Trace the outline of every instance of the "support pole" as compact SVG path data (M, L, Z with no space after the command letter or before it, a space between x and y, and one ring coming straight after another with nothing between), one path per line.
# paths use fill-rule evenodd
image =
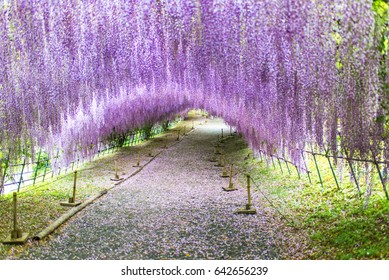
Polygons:
M124 179L122 178L120 178L118 174L117 164L117 160L115 160L114 173L115 171L114 178L111 178L112 181L119 181Z
M218 167L223 167L224 165L223 159L223 155L221 154L220 154L218 163L214 165Z
M3 243L6 244L24 244L27 240L29 233L23 233L17 226L17 194L15 191L13 194L13 229L10 234Z
M77 206L81 204L81 202L76 202L76 189L77 175L77 171L78 170L74 171L74 175L73 192L72 197L69 197L69 198L68 202L61 202L60 205L62 206L73 207Z
M135 165L132 166L134 167L140 167L140 153L138 149L137 156L137 161Z
M256 214L256 209L252 207L251 198L251 194L250 187L251 189L250 183L250 179L251 181L250 175L246 175L247 177L247 187L248 203L247 203L245 208L240 209L236 212L239 214Z
M74 178L73 191L73 195L71 200L69 200L69 202L74 203L75 201L76 191L77 175L77 171L75 171L74 174Z
M229 183L228 187L223 187L223 190L226 191L233 191L238 189L236 188L235 188L232 181L233 175L233 164L231 164L230 167Z
M220 176L224 178L229 177L229 174L228 176L227 171L225 165L224 165L222 170L222 174Z
M177 139L175 140L179 141L180 139L180 130L178 130L177 133Z

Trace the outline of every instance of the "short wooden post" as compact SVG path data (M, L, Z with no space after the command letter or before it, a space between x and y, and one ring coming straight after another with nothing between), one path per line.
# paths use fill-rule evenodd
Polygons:
M227 177L229 177L229 174L228 176L227 171L225 165L224 165L222 170L222 174L220 176L224 178Z
M73 194L71 200L69 200L69 202L74 203L75 201L76 191L77 175L77 171L75 171L74 174L74 179L73 190Z
M77 171L78 170L74 171L74 175L73 192L73 193L71 198L70 196L68 202L61 202L60 205L69 207L73 207L77 206L81 204L81 202L76 202L76 189L77 175Z
M250 179L251 181L250 175L246 175L247 177L247 187L248 203L247 203L245 208L240 209L236 212L239 214L256 214L256 209L252 207L251 198L251 192L250 187L251 189L250 183Z
M208 161L213 162L217 162L216 154L218 154L216 152L216 150L217 152L216 147L214 147L214 152L212 158Z
M134 167L140 167L140 153L138 149L137 154L137 161L135 165L132 166Z
M218 163L214 166L220 167L223 167L224 165L223 156L224 155L220 154Z
M111 178L112 181L119 181L124 179L122 178L120 178L118 174L117 161L116 159L115 161L114 169L115 175L114 173L114 178Z
M192 131L194 128L194 121L192 121Z
M177 130L177 139L175 140L179 141L180 139L180 130Z
M15 191L13 194L13 229L10 234L3 243L6 244L24 244L27 240L29 233L24 233L18 228L17 223L17 194Z
M226 191L233 191L238 189L236 188L235 188L232 181L233 175L233 164L231 164L230 167L229 183L228 187L223 187L223 190Z

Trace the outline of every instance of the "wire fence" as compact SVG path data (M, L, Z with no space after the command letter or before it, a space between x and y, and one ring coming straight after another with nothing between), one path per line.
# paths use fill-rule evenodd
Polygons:
M0 189L0 194L7 193L15 191L19 192L23 188L43 182L48 179L52 179L53 177L68 174L89 159L83 158L78 158L71 162L69 166L58 166L61 156L58 149L56 152L56 156L50 158L44 150L39 150L35 161L25 156L18 162L11 162L8 156L2 159L1 158L2 169ZM163 125L157 124L148 129L137 129L129 132L123 137L121 141L117 141L99 142L97 152L93 157L97 158L116 151L122 147L127 147L136 145L143 141L153 137L161 133L181 120L183 118L179 117L171 121L167 121L165 126Z
M268 167L272 166L275 169L279 168L282 174L286 172L291 175L295 172L299 179L302 179L302 175L305 173L311 185L315 173L317 174L317 178L323 189L324 189L323 169L325 169L319 162L318 157L324 158L328 165L333 181L331 181L337 188L339 190L341 189L340 178L344 170L341 167L339 172L336 171L336 167L346 166L348 170L351 180L355 186L359 196L362 197L362 192L360 178L364 176L366 178L373 174L377 175L377 179L381 186L387 200L389 200L389 196L387 188L389 171L389 161L385 160L379 160L377 156L372 155L372 159L366 159L354 157L350 157L347 153L344 155L340 153L331 155L327 149L324 153L315 151L311 144L311 150L301 149L295 149L301 153L302 163L297 164L283 156L275 154L269 154L261 149L254 149L253 156L266 163ZM308 166L308 157L313 161L315 170L312 171ZM240 170L240 173L248 174L248 170ZM370 183L372 182L371 178L364 180ZM225 163L232 164L232 162L225 161ZM220 146L219 136L217 142ZM362 164L364 168L360 168ZM367 195L371 194L367 191Z

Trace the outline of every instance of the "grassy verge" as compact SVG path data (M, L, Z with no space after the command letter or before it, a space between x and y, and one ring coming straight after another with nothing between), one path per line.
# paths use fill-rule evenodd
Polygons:
M192 125L192 121L196 124L204 120L194 111L187 120L180 122L162 134L156 136L135 146L121 148L117 151L104 154L94 160L74 167L77 171L77 181L76 200L83 201L105 189L113 187L116 182L110 180L114 177L114 161L118 160L118 172L119 176L125 178L139 169L133 166L137 163L139 150L140 162L141 165L150 160L148 153L152 151L153 155L157 153L165 143L168 145L176 143L177 134L176 129L182 129L185 125L187 132ZM65 201L72 195L74 174L71 170L67 174L51 178L43 182L37 182L34 186L30 186L22 189L18 195L18 227L24 232L29 232L30 237L38 233L70 209L60 205L60 202ZM0 241L4 240L10 233L13 226L12 221L12 193L0 196ZM18 246L0 244L0 259L17 259L18 255L27 249L31 245L33 241L29 241L24 245L16 245Z
M342 180L338 177L340 184L340 191L336 186L330 167L326 158L317 158L323 182L323 188L320 182L313 160L308 159L308 167L311 172L312 185L304 174L299 180L296 170L289 165L292 175L288 173L286 164L281 162L282 170L275 159L275 169L270 159L267 163L251 157L247 159L249 151L243 140L238 139L226 144L227 151L229 145L235 146L240 145L240 149L234 152L227 152L227 157L242 169L248 170L255 182L254 191L257 196L256 207L263 207L278 217L272 222L276 232L283 231L279 236L282 257L286 259L389 259L389 202L385 196L376 174L372 173L367 177L358 177L362 194L359 196L354 182L348 177L345 169L341 172ZM245 185L242 173L240 177L241 185Z

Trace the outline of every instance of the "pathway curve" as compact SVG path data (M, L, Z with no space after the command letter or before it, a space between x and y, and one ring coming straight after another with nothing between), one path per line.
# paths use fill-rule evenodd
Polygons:
M53 235L51 240L38 246L33 246L20 258L25 259L274 259L278 257L271 232L266 232L266 218L257 206L258 214L249 216L234 214L235 210L243 206L245 202L245 190L241 188L236 192L222 192L222 186L227 186L228 179L220 177L220 169L216 167L208 160L213 151L212 144L223 125L220 119L209 120L206 125L200 126L182 141L164 151L140 172L116 188L74 217L58 232Z

